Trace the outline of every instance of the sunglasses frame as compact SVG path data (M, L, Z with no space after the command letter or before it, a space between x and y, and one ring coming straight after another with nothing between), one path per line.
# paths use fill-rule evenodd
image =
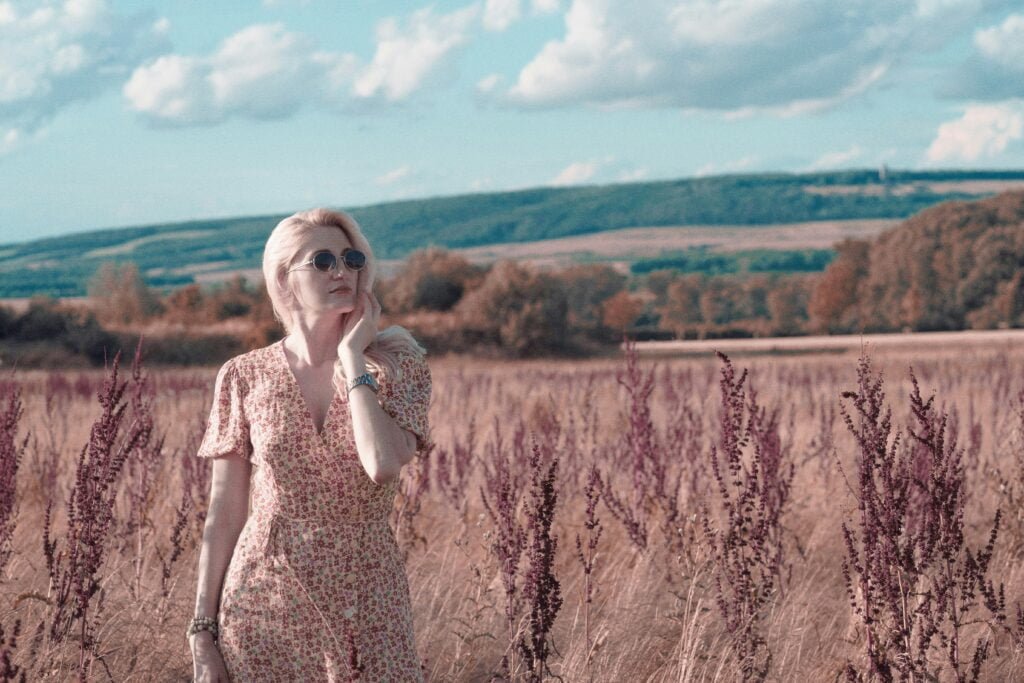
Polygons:
M359 250L352 248L347 248L342 251L340 260L333 252L326 250L320 250L314 253L310 259L294 266L287 271L290 272L312 264L315 271L324 273L337 272L339 268L339 263L343 263L347 269L357 272L365 268L366 262L365 254ZM316 258L322 254L328 254L333 260L333 264L328 266L326 269L322 269L316 265ZM346 256L351 253L362 255L363 263L358 267L353 267L347 262Z

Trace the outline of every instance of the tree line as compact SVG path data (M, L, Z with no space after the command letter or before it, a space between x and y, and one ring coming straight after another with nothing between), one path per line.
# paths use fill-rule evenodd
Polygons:
M544 269L508 259L482 266L440 247L416 250L394 276L377 283L386 323L407 326L433 353L454 352L519 357L555 354L584 355L607 349L626 335L638 339L680 339L1024 327L1024 192L1014 192L975 202L949 202L924 211L870 241L848 239L835 246L836 256L821 273L729 272L714 274L669 267L626 274L607 264L582 264L559 269ZM148 334L151 362L213 363L242 350L269 343L283 334L273 317L263 286L238 277L215 286L187 285L162 295L149 288L133 264L104 264L89 282L90 307L77 309L53 300L36 299L20 314L0 307L0 354L7 363L20 352L28 365L54 355L54 344L70 355L101 363L113 347Z

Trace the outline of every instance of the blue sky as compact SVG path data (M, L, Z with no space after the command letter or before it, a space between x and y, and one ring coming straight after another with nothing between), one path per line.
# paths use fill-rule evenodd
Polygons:
M95 228L223 216L289 212L317 205L349 206L405 198L552 185L599 183L739 172L889 166L899 168L1024 168L1024 7L1001 0L450 0L429 3L307 0L258 0L209 3L147 0L0 1L0 243Z

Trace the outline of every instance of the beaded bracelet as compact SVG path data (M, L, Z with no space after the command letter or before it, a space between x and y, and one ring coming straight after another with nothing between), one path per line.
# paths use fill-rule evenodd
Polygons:
M216 618L210 617L204 617L195 617L190 620L186 636L186 639L202 631L210 631L215 641L217 641L219 636L219 628Z

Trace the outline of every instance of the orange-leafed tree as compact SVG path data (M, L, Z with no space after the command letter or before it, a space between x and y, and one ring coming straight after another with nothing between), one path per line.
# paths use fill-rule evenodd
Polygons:
M496 344L510 355L521 357L541 354L563 348L568 340L566 295L558 279L530 265L507 260L495 262L479 286L465 295L455 309L467 330L488 344Z
M837 256L819 277L811 292L807 306L809 317L809 328L816 333L839 333L856 331L862 324L862 284L868 275L870 262L869 258L870 242L848 238L836 245Z
M643 312L645 306L643 300L625 291L620 291L607 299L601 304L603 325L609 329L620 333L631 328Z

